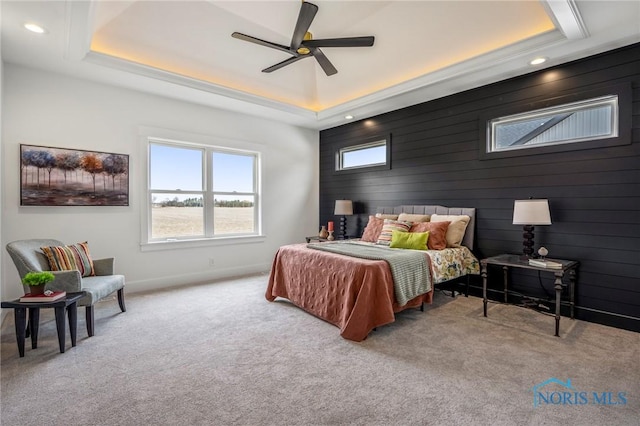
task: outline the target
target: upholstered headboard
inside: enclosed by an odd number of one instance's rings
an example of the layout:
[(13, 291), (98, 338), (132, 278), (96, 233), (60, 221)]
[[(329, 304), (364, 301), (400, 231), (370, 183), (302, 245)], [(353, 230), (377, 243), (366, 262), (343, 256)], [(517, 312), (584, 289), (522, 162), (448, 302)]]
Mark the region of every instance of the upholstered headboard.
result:
[(417, 214), (430, 214), (453, 215), (468, 215), (470, 219), (463, 239), (462, 244), (472, 250), (473, 250), (475, 230), (475, 208), (446, 207), (438, 205), (401, 205), (403, 206), (389, 207), (378, 207), (375, 213), (396, 214), (404, 213)]

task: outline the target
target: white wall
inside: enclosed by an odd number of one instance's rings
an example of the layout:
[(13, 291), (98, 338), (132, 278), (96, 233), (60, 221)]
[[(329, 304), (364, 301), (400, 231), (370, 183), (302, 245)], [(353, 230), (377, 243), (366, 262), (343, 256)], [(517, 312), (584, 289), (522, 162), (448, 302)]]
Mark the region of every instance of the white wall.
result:
[[(116, 271), (125, 275), (129, 292), (205, 281), (221, 277), (268, 270), (278, 246), (303, 240), (304, 236), (316, 233), (318, 228), (318, 132), (267, 120), (54, 74), (5, 63), (4, 74), (2, 141), (5, 149), (2, 170), (2, 246), (13, 240), (31, 238), (52, 238), (71, 243), (88, 240), (93, 258), (116, 256)], [(141, 204), (144, 197), (144, 173), (138, 132), (140, 126), (155, 127), (200, 135), (238, 140), (261, 146), (263, 153), (263, 215), (266, 240), (255, 243), (145, 252), (140, 251)], [(130, 155), (130, 205), (126, 207), (19, 207), (19, 147), (20, 143), (55, 147), (85, 149)], [(22, 295), (17, 273), (4, 247), (2, 253), (2, 298), (6, 299)], [(215, 259), (215, 267), (209, 267), (209, 258)]]
[[(4, 66), (2, 58), (2, 51), (1, 47), (2, 43), (2, 38), (0, 34), (0, 129), (3, 129), (2, 120), (3, 88), (4, 84), (3, 73)], [(2, 173), (3, 173), (4, 156), (4, 148), (2, 136), (2, 132), (0, 130), (0, 188), (2, 187), (2, 183), (4, 180)], [(2, 216), (4, 216), (3, 203), (3, 194), (0, 194), (0, 212), (3, 212)], [(0, 284), (0, 300), (4, 300), (4, 293), (2, 286)], [(3, 266), (1, 261), (0, 264), (0, 278), (3, 278)], [(0, 220), (0, 241), (2, 241), (2, 220)], [(0, 21), (1, 23), (2, 11), (2, 6), (0, 3)], [(2, 314), (2, 320), (6, 314)]]

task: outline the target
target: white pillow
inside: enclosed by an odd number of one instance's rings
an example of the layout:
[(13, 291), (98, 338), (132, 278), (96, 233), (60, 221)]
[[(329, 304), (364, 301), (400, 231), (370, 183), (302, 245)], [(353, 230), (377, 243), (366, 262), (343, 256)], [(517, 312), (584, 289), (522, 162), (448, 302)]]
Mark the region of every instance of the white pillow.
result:
[(466, 229), (471, 217), (467, 215), (443, 215), (433, 214), (431, 217), (431, 222), (442, 222), (447, 221), (451, 222), (446, 233), (447, 247), (461, 247), (461, 243), (465, 234)]
[(430, 215), (416, 214), (401, 213), (398, 218), (397, 220), (400, 221), (411, 222), (415, 223), (420, 222), (429, 222), (430, 220)]
[(374, 216), (377, 218), (387, 219), (392, 220), (398, 220), (398, 215), (396, 214), (386, 214), (378, 213)]

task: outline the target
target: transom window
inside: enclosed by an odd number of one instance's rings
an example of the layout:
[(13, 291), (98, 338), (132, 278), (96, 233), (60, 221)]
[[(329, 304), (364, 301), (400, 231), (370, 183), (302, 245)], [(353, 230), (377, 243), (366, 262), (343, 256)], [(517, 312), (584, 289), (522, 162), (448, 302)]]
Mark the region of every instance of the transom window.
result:
[(544, 146), (588, 141), (596, 139), (614, 138), (618, 136), (618, 96), (612, 95), (557, 106), (493, 119), (488, 122), (488, 152), (496, 152), (523, 149)]
[(255, 235), (259, 235), (259, 198), (258, 187), (259, 153), (239, 150), (150, 138), (148, 146), (148, 167), (149, 171), (148, 198), (148, 242), (172, 241)]
[(388, 155), (388, 141), (384, 139), (366, 143), (340, 148), (336, 154), (336, 170), (346, 170), (370, 167), (383, 166), (388, 165), (389, 156)]

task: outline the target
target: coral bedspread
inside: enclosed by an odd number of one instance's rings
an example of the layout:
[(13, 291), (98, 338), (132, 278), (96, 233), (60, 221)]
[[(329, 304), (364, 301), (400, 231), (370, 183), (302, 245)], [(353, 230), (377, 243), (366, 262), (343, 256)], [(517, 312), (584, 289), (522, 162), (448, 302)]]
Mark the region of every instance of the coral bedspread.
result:
[(394, 313), (426, 303), (432, 303), (433, 290), (411, 300), (405, 306), (399, 306), (395, 301), (393, 279), (388, 263), (383, 260), (370, 260), (310, 249), (304, 244), (296, 244), (281, 247), (275, 256), (266, 293), (267, 300), (272, 301), (277, 297), (282, 297), (308, 312), (340, 328), (342, 337), (350, 340), (363, 341), (372, 329), (395, 321)]

